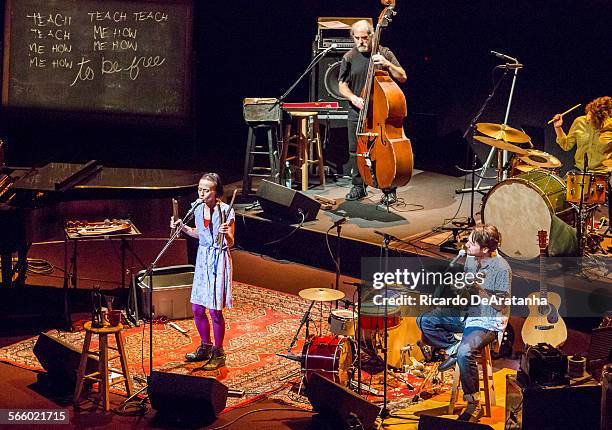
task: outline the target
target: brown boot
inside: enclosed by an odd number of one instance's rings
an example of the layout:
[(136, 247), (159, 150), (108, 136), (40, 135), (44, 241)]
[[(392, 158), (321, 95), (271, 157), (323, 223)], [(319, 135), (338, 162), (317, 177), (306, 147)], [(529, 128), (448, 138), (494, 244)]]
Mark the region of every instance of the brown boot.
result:
[(480, 403), (480, 393), (475, 393), (473, 394), (464, 395), (464, 399), (467, 401), (467, 405), (465, 409), (457, 419), (457, 420), (462, 421), (466, 421), (474, 423), (477, 423), (483, 415), (484, 413), (483, 409)]
[(193, 362), (206, 361), (210, 359), (212, 355), (213, 349), (213, 344), (206, 344), (202, 343), (193, 353), (189, 353), (185, 355), (186, 362)]
[(212, 355), (208, 362), (201, 367), (200, 370), (211, 371), (216, 370), (220, 368), (225, 366), (226, 356), (222, 348), (213, 347)]

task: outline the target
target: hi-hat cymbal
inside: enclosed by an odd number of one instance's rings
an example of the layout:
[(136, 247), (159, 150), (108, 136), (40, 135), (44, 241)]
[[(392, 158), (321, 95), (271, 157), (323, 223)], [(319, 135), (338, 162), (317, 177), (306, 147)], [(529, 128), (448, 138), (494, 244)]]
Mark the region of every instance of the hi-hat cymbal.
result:
[(532, 166), (544, 168), (559, 168), (562, 164), (559, 159), (550, 154), (543, 151), (536, 150), (532, 149), (527, 149), (527, 155), (521, 156), (518, 158), (522, 161)]
[(476, 129), (487, 136), (508, 142), (519, 143), (526, 143), (530, 141), (530, 137), (526, 133), (506, 125), (493, 123), (476, 123)]
[(519, 154), (520, 155), (528, 155), (526, 150), (505, 141), (492, 138), (484, 136), (474, 136), (474, 139), (493, 147), (503, 150)]
[(299, 296), (305, 299), (313, 301), (330, 301), (339, 300), (345, 297), (345, 295), (342, 291), (326, 288), (310, 288), (299, 291)]

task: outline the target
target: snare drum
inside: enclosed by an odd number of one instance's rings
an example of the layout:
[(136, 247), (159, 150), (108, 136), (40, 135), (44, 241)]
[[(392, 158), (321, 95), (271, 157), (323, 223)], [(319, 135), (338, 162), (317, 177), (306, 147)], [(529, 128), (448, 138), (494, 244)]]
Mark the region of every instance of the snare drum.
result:
[(569, 172), (566, 176), (566, 186), (567, 184), (566, 201), (573, 203), (580, 203), (582, 185), (584, 180), (583, 204), (606, 204), (608, 181), (608, 174), (602, 173), (589, 173), (585, 174), (581, 173)]
[(330, 328), (330, 332), (338, 336), (354, 336), (355, 332), (356, 318), (355, 312), (347, 309), (335, 309), (331, 311), (329, 319)]
[(353, 354), (352, 345), (349, 338), (345, 337), (331, 336), (315, 336), (305, 343), (302, 354), (302, 370), (306, 383), (310, 382), (311, 374), (316, 373), (341, 385), (346, 385), (348, 379), (347, 372), (352, 364), (353, 358)]
[[(499, 249), (504, 255), (520, 260), (529, 260), (540, 256), (540, 249), (538, 245), (538, 231), (542, 230), (551, 231), (552, 216), (557, 214), (566, 208), (566, 193), (564, 180), (546, 170), (536, 169), (498, 183), (493, 187), (484, 199), (482, 213), (483, 222), (495, 225), (501, 234), (502, 238)], [(551, 245), (555, 238), (551, 236)]]

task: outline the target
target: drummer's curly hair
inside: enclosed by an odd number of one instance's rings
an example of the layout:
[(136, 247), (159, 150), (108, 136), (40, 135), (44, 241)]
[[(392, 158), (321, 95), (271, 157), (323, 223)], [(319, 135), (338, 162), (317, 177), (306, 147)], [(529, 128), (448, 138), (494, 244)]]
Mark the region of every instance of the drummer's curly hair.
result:
[(607, 118), (612, 117), (612, 97), (608, 96), (603, 96), (595, 99), (586, 105), (585, 109), (585, 113), (588, 114), (590, 113), (590, 121), (593, 126), (597, 129), (601, 129), (604, 122)]
[(486, 247), (491, 252), (496, 251), (501, 241), (501, 235), (497, 228), (493, 225), (489, 224), (479, 224), (474, 227), (472, 231), (472, 241), (476, 243), (482, 247)]

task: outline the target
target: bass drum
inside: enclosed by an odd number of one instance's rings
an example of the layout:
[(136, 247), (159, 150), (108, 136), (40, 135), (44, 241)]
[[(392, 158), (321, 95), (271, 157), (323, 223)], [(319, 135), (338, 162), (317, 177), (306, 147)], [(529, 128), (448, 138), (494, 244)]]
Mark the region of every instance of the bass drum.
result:
[(538, 231), (543, 230), (549, 232), (552, 247), (555, 237), (551, 229), (554, 216), (566, 209), (566, 189), (565, 182), (559, 177), (546, 170), (536, 169), (498, 183), (492, 188), (483, 201), (482, 214), (483, 222), (495, 225), (501, 234), (501, 241), (499, 249), (506, 256), (519, 260), (530, 260), (539, 256)]
[(345, 387), (348, 379), (348, 370), (351, 366), (353, 361), (353, 348), (349, 338), (336, 336), (315, 336), (305, 343), (302, 354), (302, 370), (304, 377), (306, 383), (310, 382), (311, 374), (316, 373)]

